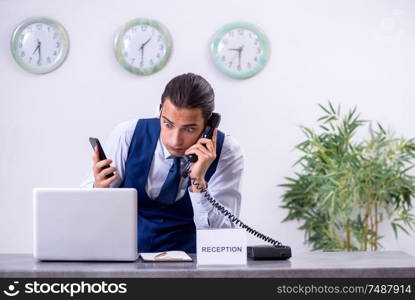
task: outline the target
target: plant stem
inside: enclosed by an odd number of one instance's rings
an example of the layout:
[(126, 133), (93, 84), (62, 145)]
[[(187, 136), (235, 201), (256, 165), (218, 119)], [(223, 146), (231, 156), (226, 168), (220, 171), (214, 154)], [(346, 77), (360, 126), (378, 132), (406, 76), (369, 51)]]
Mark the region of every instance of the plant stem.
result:
[(350, 237), (350, 229), (348, 226), (346, 233), (347, 247), (347, 251), (350, 251), (351, 250)]
[(376, 199), (375, 204), (375, 223), (374, 240), (374, 246), (375, 252), (377, 249), (377, 245), (378, 229), (378, 202)]
[(367, 205), (365, 214), (364, 223), (364, 251), (367, 251), (368, 237), (368, 229), (369, 225), (368, 222), (370, 211), (370, 205)]
[(370, 218), (369, 216), (370, 220), (370, 251), (373, 251), (373, 229), (374, 225), (373, 218), (372, 209), (370, 209)]

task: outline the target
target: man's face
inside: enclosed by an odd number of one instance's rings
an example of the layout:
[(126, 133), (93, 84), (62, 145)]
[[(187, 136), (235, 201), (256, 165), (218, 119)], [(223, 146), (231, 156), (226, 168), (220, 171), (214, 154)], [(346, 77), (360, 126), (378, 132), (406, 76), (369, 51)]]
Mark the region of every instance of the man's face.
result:
[(170, 99), (167, 98), (163, 103), (162, 110), (160, 117), (161, 132), (160, 135), (163, 143), (170, 153), (175, 156), (183, 156), (185, 151), (191, 146), (195, 144), (200, 137), (204, 128), (204, 120), (202, 115), (202, 111), (200, 108), (190, 109), (178, 108), (171, 103)]

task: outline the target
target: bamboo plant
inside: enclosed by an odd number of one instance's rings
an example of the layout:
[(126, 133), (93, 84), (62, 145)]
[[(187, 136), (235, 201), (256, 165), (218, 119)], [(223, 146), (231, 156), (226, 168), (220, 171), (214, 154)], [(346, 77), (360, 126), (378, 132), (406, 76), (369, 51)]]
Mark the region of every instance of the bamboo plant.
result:
[[(334, 251), (374, 251), (383, 246), (379, 243), (382, 237), (379, 231), (379, 225), (386, 217), (393, 229), (396, 239), (400, 230), (408, 234), (415, 223), (415, 219), (411, 211), (411, 200), (415, 191), (415, 177), (410, 174), (415, 162), (415, 139), (395, 138), (391, 131), (386, 131), (378, 122), (375, 130), (371, 125), (371, 122), (361, 119), (355, 107), (342, 116), (340, 104), (336, 110), (330, 101), (327, 106), (319, 105), (324, 114), (317, 120), (319, 127), (318, 131), (305, 127), (301, 127), (306, 139), (295, 147), (302, 155), (294, 165), (298, 170), (293, 177), (286, 177), (286, 183), (280, 185), (285, 188), (282, 196), (283, 208), (288, 209), (288, 214), (284, 221), (297, 220), (301, 223), (300, 229), (304, 230), (306, 243), (310, 244), (313, 250)], [(367, 126), (369, 130), (368, 137), (357, 142), (355, 135), (357, 130)]]

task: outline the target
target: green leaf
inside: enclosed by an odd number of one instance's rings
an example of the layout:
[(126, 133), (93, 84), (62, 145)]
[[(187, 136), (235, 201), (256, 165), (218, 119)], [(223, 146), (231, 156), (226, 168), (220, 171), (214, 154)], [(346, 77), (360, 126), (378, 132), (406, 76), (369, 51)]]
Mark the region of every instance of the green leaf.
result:
[(330, 101), (328, 102), (331, 112), (334, 114), (336, 114), (336, 112)]
[(320, 104), (318, 104), (321, 109), (324, 110), (327, 114), (331, 115), (330, 111), (325, 108), (325, 107)]

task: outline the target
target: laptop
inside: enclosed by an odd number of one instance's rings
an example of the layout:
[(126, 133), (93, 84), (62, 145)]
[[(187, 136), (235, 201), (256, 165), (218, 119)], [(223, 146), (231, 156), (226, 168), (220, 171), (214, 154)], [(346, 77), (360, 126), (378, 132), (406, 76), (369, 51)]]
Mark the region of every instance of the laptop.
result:
[(134, 261), (138, 258), (137, 235), (137, 190), (128, 188), (34, 188), (33, 192), (34, 216), (34, 244), (33, 255), (39, 260), (91, 261)]

